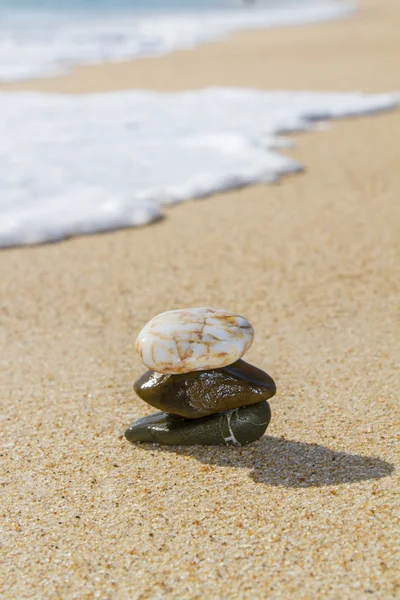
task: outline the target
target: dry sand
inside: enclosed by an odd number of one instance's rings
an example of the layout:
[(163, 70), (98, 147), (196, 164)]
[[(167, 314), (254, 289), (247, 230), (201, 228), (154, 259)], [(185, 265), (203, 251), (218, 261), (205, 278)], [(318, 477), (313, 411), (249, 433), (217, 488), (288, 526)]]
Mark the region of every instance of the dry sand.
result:
[[(0, 252), (1, 342), (1, 498), (3, 525), (2, 599), (246, 599), (388, 599), (400, 597), (398, 574), (398, 373), (395, 368), (400, 352), (398, 329), (400, 186), (400, 111), (396, 112), (333, 124), (328, 130), (296, 137), (297, 147), (290, 153), (308, 166), (305, 174), (286, 178), (279, 185), (255, 187), (172, 208), (165, 221), (147, 228), (81, 238), (41, 247)], [(152, 411), (132, 394), (131, 382), (144, 370), (133, 348), (136, 331), (154, 314), (175, 307), (210, 304), (242, 312), (256, 327), (256, 340), (247, 358), (275, 377), (279, 392), (272, 402), (273, 418), (266, 437), (244, 449), (133, 447), (121, 436), (131, 421)], [(357, 19), (308, 27), (238, 35), (232, 40), (163, 58), (122, 65), (77, 70), (73, 75), (40, 84), (43, 89), (80, 90), (143, 86), (170, 90), (219, 83), (265, 87), (384, 91), (400, 88), (400, 7), (393, 2), (368, 2)]]

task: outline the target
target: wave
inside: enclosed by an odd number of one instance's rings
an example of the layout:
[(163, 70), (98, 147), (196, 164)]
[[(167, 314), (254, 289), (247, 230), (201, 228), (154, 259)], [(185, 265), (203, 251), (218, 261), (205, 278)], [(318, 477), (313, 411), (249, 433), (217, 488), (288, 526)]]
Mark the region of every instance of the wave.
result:
[(312, 129), (316, 120), (355, 116), (392, 108), (400, 102), (395, 94), (369, 95), (354, 93), (269, 92), (241, 89), (211, 88), (205, 90), (176, 93), (126, 92), (80, 96), (51, 95), (30, 93), (0, 94), (0, 190), (0, 247), (50, 242), (72, 236), (147, 224), (162, 217), (163, 206), (254, 183), (273, 181), (285, 174), (302, 170), (301, 164), (279, 153), (279, 148), (289, 144), (277, 134)]

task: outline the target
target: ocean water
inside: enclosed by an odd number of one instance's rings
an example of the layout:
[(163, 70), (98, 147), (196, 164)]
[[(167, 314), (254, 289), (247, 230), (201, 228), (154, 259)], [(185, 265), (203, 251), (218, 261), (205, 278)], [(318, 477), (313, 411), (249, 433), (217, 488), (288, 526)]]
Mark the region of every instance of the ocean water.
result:
[(343, 0), (126, 0), (0, 0), (0, 81), (14, 81), (54, 75), (67, 71), (76, 65), (110, 61), (119, 61), (139, 57), (163, 54), (181, 48), (189, 48), (208, 41), (225, 37), (238, 30), (264, 28), (339, 18), (349, 14), (353, 10), (351, 4)]
[[(82, 96), (53, 95), (26, 93), (0, 93), (0, 247), (57, 241), (70, 236), (146, 224), (163, 217), (163, 206), (254, 183), (274, 181), (284, 174), (301, 170), (303, 166), (278, 152), (289, 143), (279, 134), (314, 128), (315, 121), (351, 116), (389, 109), (398, 104), (399, 98), (392, 94), (372, 96), (357, 94), (271, 92), (237, 89), (216, 88), (173, 94), (134, 91)], [(58, 74), (76, 65), (162, 54), (180, 48), (187, 48), (243, 30), (334, 19), (348, 15), (352, 9), (348, 3), (331, 0), (256, 0), (252, 3), (234, 0), (108, 0), (0, 0), (0, 82)]]
[(400, 97), (391, 94), (365, 95), (358, 93), (265, 92), (254, 90), (216, 88), (175, 94), (144, 92), (126, 92), (80, 96), (53, 95), (26, 93), (0, 94), (0, 246), (32, 244), (58, 240), (70, 236), (145, 224), (162, 217), (164, 206), (252, 183), (273, 181), (284, 174), (301, 170), (302, 165), (279, 153), (279, 149), (289, 145), (278, 133), (312, 129), (316, 121), (361, 115), (389, 109), (399, 104)]

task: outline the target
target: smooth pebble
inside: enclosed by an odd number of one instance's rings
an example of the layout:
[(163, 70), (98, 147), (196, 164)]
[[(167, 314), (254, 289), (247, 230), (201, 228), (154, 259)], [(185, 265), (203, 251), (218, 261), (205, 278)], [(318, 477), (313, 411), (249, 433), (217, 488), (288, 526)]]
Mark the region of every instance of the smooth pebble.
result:
[(189, 419), (194, 419), (240, 407), (258, 403), (271, 398), (276, 392), (276, 387), (272, 378), (265, 372), (243, 361), (239, 360), (233, 364), (219, 369), (175, 375), (158, 373), (151, 370), (142, 375), (134, 384), (134, 390), (141, 399), (150, 405), (167, 413), (180, 416)]
[(136, 342), (136, 348), (144, 364), (150, 369), (159, 373), (176, 374), (219, 368), (232, 364), (242, 357), (252, 344), (254, 336), (254, 330), (248, 321), (242, 316), (223, 310), (205, 307), (174, 310), (160, 314), (147, 323), (138, 336)]
[(265, 401), (259, 403), (195, 420), (189, 420), (167, 414), (163, 412), (159, 412), (140, 419), (134, 423), (125, 432), (126, 439), (131, 443), (146, 442), (168, 445), (206, 445), (243, 446), (255, 441), (263, 435), (267, 428), (271, 418), (271, 413), (269, 403)]

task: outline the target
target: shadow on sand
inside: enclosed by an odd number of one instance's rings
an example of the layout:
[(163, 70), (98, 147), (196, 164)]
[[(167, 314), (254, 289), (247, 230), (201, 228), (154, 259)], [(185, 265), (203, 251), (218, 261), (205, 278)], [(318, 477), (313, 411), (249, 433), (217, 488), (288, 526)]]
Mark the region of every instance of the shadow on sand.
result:
[(334, 451), (323, 446), (265, 436), (253, 445), (241, 448), (223, 447), (181, 446), (172, 447), (149, 444), (139, 445), (143, 449), (149, 451), (168, 452), (192, 457), (205, 464), (250, 469), (249, 475), (255, 482), (267, 485), (296, 488), (317, 487), (342, 484), (382, 478), (391, 475), (394, 471), (393, 465), (379, 458)]

